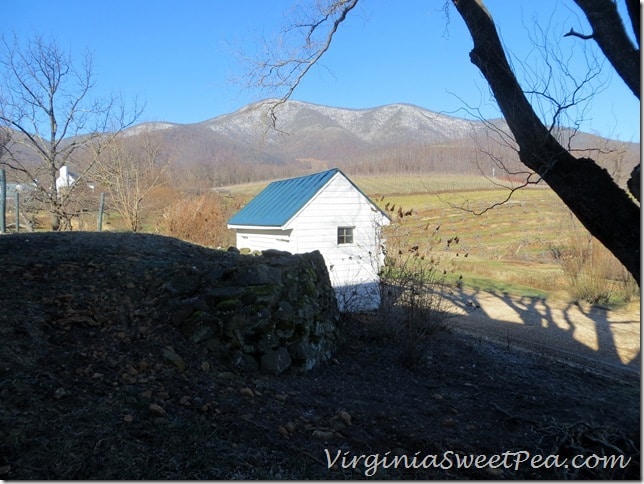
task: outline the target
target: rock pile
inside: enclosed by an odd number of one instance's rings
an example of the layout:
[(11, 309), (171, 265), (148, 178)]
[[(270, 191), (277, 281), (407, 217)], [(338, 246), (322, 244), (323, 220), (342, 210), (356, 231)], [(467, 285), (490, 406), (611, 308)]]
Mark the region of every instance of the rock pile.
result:
[[(338, 306), (323, 259), (319, 252), (300, 255), (269, 251), (262, 255), (243, 255), (235, 250), (212, 250), (172, 238), (149, 234), (71, 232), (3, 235), (0, 239), (0, 253), (3, 260), (0, 323), (6, 330), (46, 336), (49, 343), (64, 347), (70, 338), (80, 341), (89, 337), (94, 344), (117, 342), (121, 352), (143, 351), (144, 343), (158, 345), (164, 357), (182, 371), (197, 365), (188, 355), (207, 354), (230, 368), (278, 374), (288, 369), (304, 371), (329, 358), (337, 343)], [(36, 336), (28, 347), (11, 349), (18, 358), (25, 351), (38, 354)], [(185, 362), (173, 357), (180, 346)], [(167, 349), (168, 341), (173, 342), (174, 350)]]
[(330, 282), (323, 258), (319, 252), (297, 255), (268, 251), (259, 256), (240, 255), (232, 250), (223, 256), (205, 273), (196, 272), (179, 275), (166, 283), (164, 287), (171, 297), (168, 309), (172, 323), (192, 342), (205, 348), (233, 366), (249, 370), (259, 370), (265, 373), (278, 374), (289, 368), (298, 371), (306, 371), (330, 357), (337, 344), (337, 325), (339, 316), (335, 294)]

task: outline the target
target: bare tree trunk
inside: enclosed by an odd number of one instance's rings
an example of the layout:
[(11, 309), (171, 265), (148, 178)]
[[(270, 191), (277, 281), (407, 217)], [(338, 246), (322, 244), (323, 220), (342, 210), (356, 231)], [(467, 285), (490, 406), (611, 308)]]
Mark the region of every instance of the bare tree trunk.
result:
[[(74, 66), (71, 55), (62, 50), (54, 40), (47, 41), (37, 34), (21, 47), (16, 36), (10, 41), (0, 34), (0, 66), (4, 74), (0, 80), (0, 94), (2, 105), (0, 112), (0, 127), (9, 128), (16, 133), (12, 142), (25, 146), (38, 157), (37, 163), (25, 163), (22, 158), (11, 155), (0, 158), (0, 164), (14, 170), (27, 182), (35, 185), (37, 200), (48, 208), (52, 230), (72, 229), (71, 221), (76, 211), (71, 207), (80, 203), (77, 193), (86, 185), (86, 177), (90, 168), (82, 158), (84, 149), (106, 142), (109, 138), (134, 123), (142, 111), (136, 105), (130, 113), (114, 96), (104, 99), (91, 98), (90, 94), (94, 87), (93, 62), (90, 54), (86, 54), (78, 67)], [(70, 163), (78, 168), (85, 165), (72, 184), (65, 183), (61, 192), (56, 186), (56, 180), (59, 170), (64, 166), (71, 169)]]
[(640, 208), (615, 182), (607, 171), (588, 158), (576, 158), (560, 145), (540, 120), (525, 96), (509, 64), (492, 19), (481, 0), (452, 0), (464, 20), (473, 38), (474, 47), (470, 54), (471, 62), (478, 67), (488, 82), (509, 127), (519, 147), (519, 155), (521, 162), (541, 176), (578, 218), (585, 227), (619, 259), (639, 283), (640, 279)]
[(611, 63), (617, 72), (638, 99), (640, 98), (640, 54), (627, 35), (617, 9), (617, 2), (604, 0), (575, 0), (575, 2), (584, 12), (593, 30), (591, 38), (595, 40), (606, 57)]

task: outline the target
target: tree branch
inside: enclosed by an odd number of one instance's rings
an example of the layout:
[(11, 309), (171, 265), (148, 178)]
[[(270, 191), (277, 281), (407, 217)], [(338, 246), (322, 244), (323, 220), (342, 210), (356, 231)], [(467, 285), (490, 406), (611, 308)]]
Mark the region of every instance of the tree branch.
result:
[[(333, 23), (327, 35), (326, 40), (314, 55), (294, 68), (293, 72), (300, 66), (304, 66), (297, 75), (295, 79), (290, 86), (287, 91), (277, 103), (270, 107), (269, 113), (274, 126), (276, 122), (275, 108), (279, 105), (285, 103), (291, 96), (300, 83), (303, 78), (328, 50), (332, 42), (334, 36), (342, 22), (346, 19), (347, 15), (357, 4), (358, 0), (349, 0), (341, 3), (340, 13)], [(309, 43), (312, 35), (322, 24), (328, 20), (330, 13), (328, 13), (323, 19), (310, 25), (309, 31), (306, 38)]]
[(574, 31), (572, 27), (569, 32), (563, 35), (564, 37), (573, 36), (586, 40), (592, 39), (594, 38), (593, 34), (586, 35), (584, 34), (579, 33), (575, 31)]
[(528, 101), (509, 64), (492, 18), (481, 0), (453, 0), (454, 5), (468, 27), (474, 42), (474, 47), (470, 54), (471, 62), (478, 67), (487, 81), (518, 145), (521, 162), (541, 176), (591, 233), (601, 241), (620, 260), (639, 283), (640, 275), (640, 209), (631, 199), (613, 180), (609, 173), (589, 158), (575, 158), (558, 142), (539, 119)]
[(616, 2), (612, 0), (573, 0), (582, 9), (593, 30), (593, 38), (613, 67), (636, 97), (640, 100), (640, 50), (633, 45), (626, 32), (624, 24), (618, 12)]
[[(283, 44), (274, 42), (267, 46), (269, 59), (256, 64), (249, 76), (252, 83), (260, 87), (267, 88), (274, 92), (277, 88), (286, 88), (286, 92), (276, 101), (272, 102), (268, 112), (274, 130), (276, 122), (275, 109), (289, 99), (313, 66), (317, 64), (330, 47), (334, 37), (340, 26), (346, 19), (348, 14), (357, 4), (359, 0), (336, 0), (321, 3), (325, 6), (319, 8), (317, 17), (296, 22), (283, 31), (290, 33), (304, 29), (302, 40), (304, 44), (301, 52), (287, 52), (281, 55), (273, 53)], [(319, 41), (315, 38), (319, 32), (325, 36)], [(328, 24), (328, 32), (323, 31)]]

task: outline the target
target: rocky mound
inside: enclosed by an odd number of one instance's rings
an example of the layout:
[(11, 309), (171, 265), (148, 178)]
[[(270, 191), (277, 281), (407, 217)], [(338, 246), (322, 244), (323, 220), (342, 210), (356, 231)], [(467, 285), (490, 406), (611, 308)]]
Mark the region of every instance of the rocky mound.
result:
[[(115, 336), (126, 344), (147, 338), (150, 332), (173, 334), (180, 333), (184, 338), (201, 347), (205, 353), (234, 368), (278, 374), (289, 368), (304, 371), (329, 358), (336, 345), (338, 313), (335, 297), (322, 256), (318, 253), (295, 255), (273, 252), (263, 256), (241, 255), (235, 251), (211, 250), (170, 238), (146, 234), (114, 233), (40, 233), (36, 234), (17, 234), (0, 237), (5, 290), (0, 294), (1, 305), (6, 309), (4, 331), (26, 331), (41, 335), (47, 326), (62, 330), (55, 338), (60, 346), (79, 328), (94, 328), (95, 337)], [(182, 370), (192, 363), (184, 360), (172, 350), (166, 348), (163, 354)], [(13, 310), (23, 314), (21, 320), (7, 320)], [(36, 351), (35, 347), (15, 349), (18, 353)], [(12, 255), (21, 262), (12, 265)]]
[[(343, 339), (330, 361), (303, 372), (313, 358), (326, 359), (337, 338), (333, 301), (316, 255), (297, 257), (244, 257), (148, 234), (28, 234), (0, 236), (0, 479), (205, 480), (244, 479), (559, 479), (564, 478), (639, 479), (640, 380), (622, 380), (463, 336), (456, 332), (440, 332), (423, 342), (399, 337), (377, 317), (362, 314), (341, 327)], [(553, 468), (522, 466), (476, 468), (368, 467), (361, 455), (443, 456), (498, 455), (508, 451), (524, 451), (534, 455), (623, 456), (624, 467)], [(338, 455), (357, 460), (358, 466), (328, 462)]]

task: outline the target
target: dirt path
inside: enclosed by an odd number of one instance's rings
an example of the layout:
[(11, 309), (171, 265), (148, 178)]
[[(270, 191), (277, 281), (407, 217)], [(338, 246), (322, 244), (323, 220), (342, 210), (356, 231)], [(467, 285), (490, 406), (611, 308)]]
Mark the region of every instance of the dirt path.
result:
[(467, 290), (449, 294), (449, 325), (460, 331), (488, 340), (500, 342), (510, 348), (517, 348), (548, 355), (560, 360), (583, 366), (615, 369), (639, 376), (641, 363), (640, 342), (640, 311), (639, 306), (617, 311), (537, 298), (513, 297), (506, 294)]

